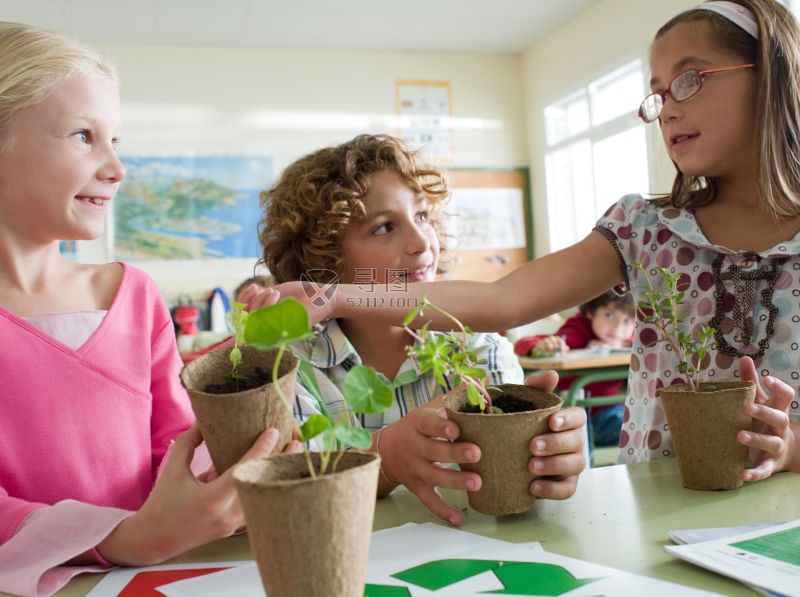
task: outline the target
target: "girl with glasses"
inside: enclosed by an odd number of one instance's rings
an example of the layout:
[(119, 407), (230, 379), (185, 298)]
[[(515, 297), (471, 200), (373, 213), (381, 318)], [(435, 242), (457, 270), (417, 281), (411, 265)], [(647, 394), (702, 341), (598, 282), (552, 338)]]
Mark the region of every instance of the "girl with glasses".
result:
[[(457, 281), (414, 284), (407, 291), (411, 297), (427, 297), (478, 330), (507, 329), (580, 304), (623, 281), (638, 304), (645, 281), (635, 264), (643, 262), (649, 279), (655, 279), (657, 264), (680, 276), (685, 294), (685, 322), (692, 326), (709, 325), (717, 329), (707, 372), (714, 379), (741, 377), (758, 382), (757, 401), (748, 410), (757, 422), (757, 431), (740, 431), (738, 440), (753, 450), (754, 466), (742, 472), (744, 481), (756, 481), (782, 470), (800, 471), (800, 403), (795, 392), (800, 381), (800, 76), (800, 31), (793, 16), (775, 0), (708, 1), (677, 14), (658, 31), (650, 49), (651, 93), (640, 110), (645, 121), (658, 123), (664, 143), (678, 171), (670, 194), (658, 198), (628, 195), (610, 207), (587, 237), (573, 246), (527, 263), (493, 284)], [(620, 436), (620, 460), (628, 464), (673, 456), (673, 446), (657, 390), (681, 378), (674, 355), (656, 342), (652, 327), (638, 319), (634, 335), (625, 417)], [(406, 310), (365, 307), (355, 286), (340, 286), (333, 302), (318, 310), (317, 317), (355, 317), (399, 323)], [(303, 297), (300, 288), (284, 284), (276, 292)], [(275, 290), (256, 299), (254, 303), (275, 300)]]

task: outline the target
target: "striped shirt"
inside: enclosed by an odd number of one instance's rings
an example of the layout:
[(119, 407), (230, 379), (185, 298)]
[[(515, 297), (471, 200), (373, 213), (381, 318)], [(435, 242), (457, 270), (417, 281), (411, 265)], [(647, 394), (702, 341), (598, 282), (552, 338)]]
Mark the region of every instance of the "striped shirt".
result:
[[(394, 389), (394, 402), (390, 409), (380, 413), (356, 416), (349, 412), (343, 396), (344, 379), (347, 372), (354, 366), (363, 364), (361, 359), (335, 320), (329, 320), (324, 326), (320, 333), (306, 343), (294, 346), (294, 353), (309, 361), (313, 366), (327, 410), (335, 421), (348, 414), (351, 424), (375, 431), (398, 420), (415, 408), (426, 404), (435, 398), (444, 394), (454, 386), (452, 376), (445, 376), (445, 386), (436, 383), (432, 371), (420, 376), (416, 360), (409, 356), (400, 367), (398, 375), (408, 370), (417, 372), (417, 379)], [(511, 344), (506, 338), (494, 333), (473, 333), (468, 340), (468, 346), (476, 350), (479, 359), (487, 359), (484, 368), (488, 371), (489, 383), (495, 385), (506, 383), (523, 383), (523, 373)], [(314, 397), (298, 384), (295, 406), (295, 416), (301, 421), (320, 410)], [(444, 335), (444, 332), (428, 332), (432, 335)]]

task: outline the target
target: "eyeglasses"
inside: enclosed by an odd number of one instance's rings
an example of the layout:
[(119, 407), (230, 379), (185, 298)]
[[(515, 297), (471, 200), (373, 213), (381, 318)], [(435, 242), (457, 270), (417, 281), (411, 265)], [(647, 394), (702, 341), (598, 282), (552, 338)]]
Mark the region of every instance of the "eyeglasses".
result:
[(745, 64), (699, 71), (695, 69), (687, 70), (677, 75), (670, 83), (667, 89), (661, 92), (655, 92), (647, 96), (641, 104), (638, 113), (639, 117), (646, 123), (651, 123), (658, 119), (660, 115), (667, 95), (677, 102), (683, 102), (698, 93), (702, 88), (706, 75), (713, 73), (755, 67), (755, 64)]

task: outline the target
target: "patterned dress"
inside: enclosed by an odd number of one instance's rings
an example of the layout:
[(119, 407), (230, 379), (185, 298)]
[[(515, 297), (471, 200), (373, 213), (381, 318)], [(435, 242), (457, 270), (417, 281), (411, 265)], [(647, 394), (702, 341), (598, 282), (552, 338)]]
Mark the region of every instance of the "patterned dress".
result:
[[(595, 229), (606, 237), (618, 253), (627, 284), (637, 303), (642, 299), (640, 289), (647, 284), (635, 263), (643, 263), (652, 284), (657, 287), (662, 280), (654, 266), (660, 266), (680, 275), (679, 288), (685, 291), (684, 325), (693, 331), (706, 324), (716, 329), (715, 344), (707, 358), (707, 380), (739, 379), (738, 361), (740, 356), (751, 355), (761, 376), (774, 376), (796, 389), (789, 413), (793, 422), (800, 422), (800, 404), (796, 394), (800, 376), (800, 235), (759, 253), (730, 250), (708, 242), (691, 212), (671, 207), (659, 207), (638, 195), (629, 195), (614, 204), (598, 222)], [(657, 388), (682, 381), (674, 354), (658, 337), (656, 329), (637, 318), (634, 338), (624, 421), (620, 439), (620, 462), (633, 463), (674, 456), (672, 442)]]

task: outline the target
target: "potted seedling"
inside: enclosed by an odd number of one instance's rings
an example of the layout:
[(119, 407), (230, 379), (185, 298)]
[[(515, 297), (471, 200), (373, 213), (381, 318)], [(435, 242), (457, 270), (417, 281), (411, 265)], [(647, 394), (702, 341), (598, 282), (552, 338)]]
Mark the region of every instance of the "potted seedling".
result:
[(747, 466), (748, 448), (736, 440), (739, 430), (751, 428), (752, 420), (746, 412), (745, 406), (754, 401), (756, 388), (753, 381), (708, 381), (703, 378), (710, 361), (709, 348), (713, 347), (715, 329), (703, 324), (689, 331), (684, 324), (685, 315), (681, 310), (685, 294), (680, 288), (680, 276), (660, 266), (653, 268), (662, 280), (655, 286), (641, 262), (636, 265), (646, 284), (639, 289), (643, 298), (636, 304), (641, 322), (654, 327), (659, 339), (674, 356), (677, 362), (677, 369), (684, 377), (679, 382), (658, 389), (670, 430), (683, 484), (687, 488), (704, 490), (731, 489), (741, 487), (743, 483), (741, 472)]
[[(250, 543), (266, 592), (270, 597), (332, 595), (345, 597), (362, 595), (376, 498), (380, 458), (376, 453), (358, 451), (369, 449), (373, 440), (369, 431), (351, 425), (349, 414), (335, 420), (326, 409), (312, 370), (301, 358), (300, 375), (303, 385), (317, 402), (321, 414), (312, 415), (295, 428), (296, 437), (307, 446), (301, 454), (281, 454), (240, 464), (234, 468), (233, 477), (244, 511)], [(306, 309), (296, 299), (286, 298), (278, 303), (248, 314), (243, 336), (246, 343), (260, 350), (278, 351), (271, 375), (280, 376), (281, 361), (291, 355), (291, 345), (312, 336)], [(372, 367), (356, 366), (348, 371), (344, 384), (344, 396), (352, 415), (381, 412), (392, 405), (393, 389)], [(287, 394), (277, 385), (278, 400), (287, 412), (292, 413), (294, 393)], [(311, 453), (306, 444), (313, 440), (320, 449)]]
[[(454, 378), (455, 387), (443, 397), (447, 417), (457, 423), (461, 429), (460, 440), (477, 444), (481, 450), (481, 459), (476, 463), (460, 464), (461, 469), (475, 472), (481, 476), (482, 486), (480, 490), (468, 493), (469, 504), (476, 511), (497, 517), (529, 511), (536, 499), (529, 489), (534, 477), (529, 468), (531, 438), (547, 430), (549, 416), (561, 407), (563, 400), (555, 394), (525, 385), (513, 384), (486, 387), (487, 371), (484, 367), (485, 361), (479, 359), (476, 352), (468, 343), (473, 332), (452, 315), (423, 298), (420, 306), (409, 313), (404, 322), (404, 328), (415, 340), (408, 353), (416, 358), (421, 374), (431, 370), (438, 384), (446, 387), (445, 374)], [(449, 334), (439, 334), (429, 331), (427, 322), (416, 332), (409, 326), (429, 308), (435, 310), (451, 320), (457, 329)]]
[(280, 394), (294, 395), (299, 360), (291, 354), (281, 361), (277, 378), (271, 374), (279, 351), (275, 350), (264, 352), (246, 344), (244, 337), (245, 324), (249, 315), (243, 303), (235, 302), (226, 317), (234, 336), (231, 343), (201, 356), (186, 364), (180, 373), (180, 379), (188, 394), (201, 432), (216, 470), (220, 474), (240, 460), (260, 434), (268, 427), (276, 427), (280, 433), (276, 451), (282, 450), (291, 438), (294, 420), (278, 399)]

